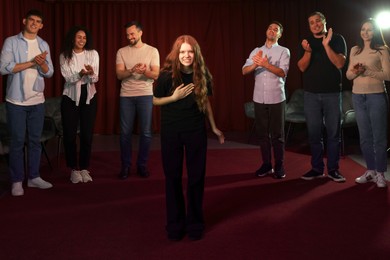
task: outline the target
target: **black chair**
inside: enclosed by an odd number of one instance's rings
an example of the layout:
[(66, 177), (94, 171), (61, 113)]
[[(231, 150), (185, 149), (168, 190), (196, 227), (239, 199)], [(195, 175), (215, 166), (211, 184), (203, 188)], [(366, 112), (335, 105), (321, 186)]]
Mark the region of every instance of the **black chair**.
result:
[(341, 147), (340, 151), (342, 156), (344, 156), (345, 152), (345, 128), (356, 127), (357, 127), (356, 117), (355, 116), (355, 112), (353, 108), (352, 95), (352, 91), (350, 90), (344, 90), (342, 93), (342, 105), (341, 126)]
[(244, 105), (244, 109), (246, 117), (247, 117), (253, 120), (253, 123), (251, 129), (249, 130), (248, 139), (248, 144), (250, 141), (251, 137), (255, 132), (256, 123), (255, 118), (254, 106), (254, 102), (252, 101), (248, 102), (247, 101)]
[[(4, 155), (8, 155), (10, 138), (10, 135), (7, 124), (6, 107), (5, 103), (0, 103), (0, 137), (1, 153)], [(53, 119), (45, 116), (44, 121), (43, 131), (41, 136), (40, 141), (42, 147), (42, 151), (44, 154), (51, 169), (52, 167), (46, 148), (46, 142), (51, 139), (55, 137), (56, 130), (55, 129), (55, 125)], [(27, 158), (26, 154), (27, 150), (27, 141), (26, 139), (25, 148), (25, 168), (27, 165)], [(27, 134), (25, 138), (28, 138)]]
[(292, 94), (290, 100), (286, 103), (285, 114), (285, 121), (287, 124), (287, 128), (286, 139), (285, 143), (287, 144), (288, 139), (292, 133), (294, 128), (294, 124), (301, 124), (306, 123), (304, 112), (304, 93), (303, 89), (296, 89)]
[(45, 116), (50, 118), (53, 120), (55, 127), (55, 137), (57, 137), (57, 166), (59, 166), (60, 158), (61, 145), (63, 136), (63, 130), (61, 118), (61, 101), (62, 97), (60, 95), (59, 97), (55, 97), (47, 98), (45, 102)]
[[(9, 150), (9, 144), (10, 138), (8, 129), (7, 125), (6, 116), (6, 112), (5, 103), (0, 103), (0, 155), (8, 156)], [(8, 164), (8, 160), (7, 158), (7, 162)]]

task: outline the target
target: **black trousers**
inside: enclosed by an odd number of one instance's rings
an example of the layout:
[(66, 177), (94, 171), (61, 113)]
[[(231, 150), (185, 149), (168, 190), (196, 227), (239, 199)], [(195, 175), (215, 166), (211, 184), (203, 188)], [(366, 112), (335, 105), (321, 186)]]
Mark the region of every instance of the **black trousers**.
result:
[(284, 157), (284, 150), (285, 146), (284, 133), (285, 107), (285, 102), (274, 104), (261, 104), (255, 102), (255, 113), (256, 129), (259, 136), (260, 147), (263, 163), (271, 163), (272, 147), (274, 154), (275, 165), (279, 166), (283, 165)]
[[(161, 133), (161, 145), (162, 159), (165, 177), (167, 221), (166, 230), (171, 233), (179, 233), (185, 230), (188, 232), (195, 231), (203, 231), (204, 227), (203, 210), (203, 201), (206, 163), (207, 141), (207, 137), (205, 128), (198, 131), (183, 133)], [(187, 211), (186, 209), (182, 183), (184, 154), (186, 161), (186, 165), (188, 179), (187, 184)]]
[[(93, 135), (94, 126), (97, 110), (97, 101), (95, 96), (91, 99), (89, 105), (86, 104), (87, 90), (86, 86), (82, 86), (79, 106), (76, 106), (76, 103), (66, 95), (62, 95), (61, 107), (61, 111), (63, 130), (63, 138), (65, 153), (67, 167), (74, 169), (80, 168), (81, 169), (87, 169), (89, 166), (91, 154)], [(79, 136), (80, 140), (80, 145), (79, 162), (77, 162), (77, 144), (76, 139), (78, 131), (78, 126), (80, 130)]]

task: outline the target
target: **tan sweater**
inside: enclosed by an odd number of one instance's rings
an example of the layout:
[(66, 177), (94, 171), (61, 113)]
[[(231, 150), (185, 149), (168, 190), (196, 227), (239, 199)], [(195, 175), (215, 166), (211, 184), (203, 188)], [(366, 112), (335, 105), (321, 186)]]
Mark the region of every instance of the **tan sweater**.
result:
[[(349, 66), (345, 76), (350, 80), (353, 80), (353, 93), (360, 94), (380, 93), (384, 92), (384, 81), (390, 81), (390, 58), (389, 51), (384, 47), (379, 50), (381, 52), (370, 49), (365, 48), (362, 52), (357, 55), (355, 54), (359, 47), (355, 46), (351, 49), (350, 56)], [(357, 76), (356, 74), (352, 72), (353, 68), (357, 63), (362, 63), (366, 69), (364, 73)]]

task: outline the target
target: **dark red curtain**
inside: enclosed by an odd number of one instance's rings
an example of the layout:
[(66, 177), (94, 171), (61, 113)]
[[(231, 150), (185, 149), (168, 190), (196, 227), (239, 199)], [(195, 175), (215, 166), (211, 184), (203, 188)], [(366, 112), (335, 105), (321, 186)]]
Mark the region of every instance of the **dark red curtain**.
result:
[[(265, 40), (265, 30), (271, 20), (279, 20), (284, 26), (284, 33), (279, 43), (289, 48), (291, 52), (291, 62), (286, 87), (289, 94), (301, 85), (301, 74), (296, 67), (298, 47), (301, 41), (309, 32), (307, 24), (307, 15), (316, 10), (322, 11), (327, 16), (328, 28), (332, 27), (346, 38), (349, 51), (359, 35), (360, 23), (365, 18), (375, 16), (380, 9), (390, 9), (390, 2), (386, 0), (346, 0), (342, 1), (334, 0), (323, 1), (315, 0), (284, 0), (272, 1), (250, 0), (218, 0), (202, 1), (180, 0), (141, 1), (89, 0), (84, 1), (60, 0), (0, 0), (1, 23), (0, 28), (1, 45), (5, 37), (19, 33), (22, 28), (22, 16), (31, 8), (39, 8), (45, 13), (44, 27), (39, 34), (50, 44), (55, 71), (54, 77), (46, 81), (45, 97), (58, 96), (62, 93), (63, 80), (59, 70), (59, 51), (65, 33), (73, 24), (86, 25), (92, 32), (96, 48), (100, 56), (100, 79), (98, 83), (98, 115), (95, 130), (97, 134), (119, 134), (119, 112), (118, 106), (120, 83), (115, 76), (115, 63), (116, 51), (127, 44), (123, 25), (130, 20), (140, 20), (144, 25), (143, 41), (159, 49), (161, 62), (163, 62), (177, 36), (184, 34), (191, 34), (198, 40), (207, 63), (214, 77), (215, 88), (212, 101), (217, 124), (223, 131), (244, 131), (250, 127), (250, 121), (244, 117), (243, 103), (252, 99), (254, 81), (252, 76), (242, 77), (241, 68), (252, 49), (263, 44)], [(159, 112), (155, 108), (153, 130), (159, 131)], [(4, 101), (5, 82), (1, 80), (1, 97)], [(388, 42), (390, 32), (384, 32)], [(350, 88), (350, 82), (345, 82), (345, 88)]]

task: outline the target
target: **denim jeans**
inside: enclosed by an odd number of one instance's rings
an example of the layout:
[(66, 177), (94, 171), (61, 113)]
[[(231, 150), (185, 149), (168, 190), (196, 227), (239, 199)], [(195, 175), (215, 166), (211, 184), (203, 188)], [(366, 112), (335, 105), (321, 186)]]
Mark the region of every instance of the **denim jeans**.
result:
[(360, 144), (362, 153), (366, 162), (367, 168), (369, 170), (375, 170), (379, 172), (386, 172), (387, 168), (387, 114), (388, 112), (387, 97), (386, 93), (375, 93), (373, 94), (353, 94), (352, 97), (360, 138)]
[(312, 169), (322, 173), (324, 170), (324, 163), (323, 159), (324, 151), (324, 145), (323, 141), (324, 135), (323, 133), (326, 129), (326, 136), (327, 144), (326, 142), (327, 154), (327, 169), (330, 171), (339, 169), (340, 145), (341, 110), (341, 92), (333, 93), (313, 93), (305, 91), (304, 94), (304, 109), (307, 126), (312, 157), (311, 160)]
[(120, 124), (121, 130), (120, 137), (121, 159), (122, 168), (127, 168), (131, 167), (132, 155), (132, 136), (135, 123), (134, 125), (136, 114), (138, 119), (140, 131), (139, 149), (138, 150), (137, 167), (144, 169), (147, 167), (147, 162), (149, 155), (150, 146), (152, 139), (151, 125), (152, 123), (153, 96), (120, 97)]
[(28, 149), (27, 153), (28, 159), (28, 178), (33, 179), (40, 176), (39, 171), (42, 147), (40, 141), (43, 129), (44, 117), (44, 103), (30, 106), (24, 106), (16, 105), (8, 102), (6, 103), (7, 115), (7, 122), (11, 137), (9, 151), (9, 169), (12, 182), (20, 182), (24, 180), (24, 149), (26, 138), (26, 129), (28, 134)]

